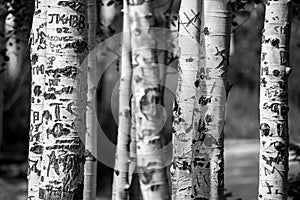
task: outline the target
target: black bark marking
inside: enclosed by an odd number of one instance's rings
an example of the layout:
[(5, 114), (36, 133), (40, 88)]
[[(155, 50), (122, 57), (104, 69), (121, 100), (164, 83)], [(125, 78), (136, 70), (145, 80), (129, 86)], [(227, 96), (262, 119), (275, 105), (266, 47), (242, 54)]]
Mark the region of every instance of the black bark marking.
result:
[(31, 59), (32, 65), (34, 65), (38, 62), (38, 58), (39, 58), (37, 54), (33, 54)]
[[(32, 171), (36, 173), (37, 173), (38, 176), (40, 176), (41, 170), (40, 171), (37, 167), (37, 165), (39, 161), (37, 160), (35, 161), (28, 159), (28, 168), (27, 175), (29, 176), (31, 172)], [(30, 166), (30, 162), (34, 163)]]
[(280, 64), (285, 66), (288, 67), (288, 65), (289, 53), (286, 51), (280, 51)]
[(148, 88), (145, 90), (145, 94), (142, 97), (140, 101), (140, 108), (141, 112), (145, 117), (148, 121), (148, 116), (153, 116), (157, 114), (156, 111), (157, 113), (155, 106), (156, 108), (156, 103), (157, 105), (160, 101), (160, 93), (158, 88)]
[(113, 5), (115, 2), (116, 1), (112, 0), (108, 2), (106, 6), (108, 7)]
[(198, 80), (197, 79), (194, 83), (194, 84), (197, 89), (200, 85), (200, 81)]
[(158, 187), (159, 189), (160, 185), (152, 185), (150, 188), (150, 189), (152, 192), (158, 190)]
[(272, 38), (274, 39), (270, 39), (272, 40), (270, 41), (272, 46), (278, 48), (279, 48), (279, 46), (280, 40), (277, 38)]
[(264, 77), (263, 79), (262, 77), (261, 81), (261, 85), (262, 83), (263, 87), (266, 87), (267, 82)]
[(187, 59), (186, 58), (186, 62), (193, 62), (195, 60), (191, 57)]
[(44, 96), (45, 100), (49, 100), (50, 99), (55, 100), (56, 99), (56, 95), (52, 93), (46, 93), (45, 91)]
[[(199, 28), (195, 23), (197, 23), (198, 20), (201, 21), (200, 16), (201, 18), (200, 12), (199, 12), (196, 14), (192, 9), (191, 11), (193, 15), (193, 16), (191, 19), (185, 11), (184, 14), (187, 19), (189, 21), (185, 23), (182, 22), (182, 24), (186, 25), (182, 27), (190, 27), (188, 26), (193, 25), (196, 29), (200, 29)], [(184, 29), (188, 32), (186, 28)]]
[(267, 186), (268, 190), (268, 193), (266, 194), (272, 194), (272, 190), (271, 192), (272, 188), (273, 187), (275, 187), (267, 182), (265, 182)]
[(260, 127), (260, 129), (262, 132), (263, 136), (268, 136), (270, 132), (270, 126), (268, 124), (264, 123), (262, 123)]
[(46, 121), (46, 125), (48, 120), (52, 120), (52, 116), (48, 110), (45, 110), (42, 115), (43, 119), (47, 120)]
[(59, 174), (60, 176), (59, 170), (58, 159), (57, 159), (54, 151), (52, 151), (50, 155), (46, 155), (49, 157), (49, 162), (47, 170), (47, 175), (49, 178), (50, 166), (53, 165), (54, 170), (58, 176)]
[(50, 74), (55, 78), (60, 77), (60, 73), (61, 74), (65, 76), (70, 78), (75, 79), (78, 73), (78, 69), (76, 67), (70, 66), (66, 66), (68, 67), (53, 70), (53, 69), (46, 70), (45, 72), (49, 77), (50, 75)]
[(52, 129), (48, 129), (47, 132), (48, 135), (46, 136), (52, 135), (56, 138), (61, 137), (61, 136), (70, 134), (71, 130), (70, 132), (70, 129), (66, 128), (62, 128), (64, 127), (62, 123), (55, 123)]
[(41, 86), (37, 85), (36, 87), (35, 85), (33, 92), (35, 97), (36, 96), (40, 96), (40, 94), (42, 94)]
[(35, 145), (29, 149), (31, 150), (30, 151), (36, 154), (40, 154), (40, 156), (43, 152), (43, 146), (41, 145)]
[(202, 95), (199, 99), (198, 103), (202, 106), (206, 106), (207, 104), (211, 103), (211, 98), (213, 97), (209, 96), (206, 97)]
[(204, 35), (209, 35), (210, 33), (208, 27), (204, 27), (203, 32)]
[(51, 102), (50, 107), (55, 106), (55, 114), (56, 120), (54, 121), (58, 121), (61, 120), (60, 117), (60, 105), (64, 105), (61, 103), (52, 103)]
[(71, 1), (59, 1), (58, 4), (60, 6), (69, 7), (74, 10), (76, 11), (80, 11), (78, 10), (83, 6), (84, 6), (83, 2), (82, 4), (80, 0), (73, 0)]
[(72, 47), (74, 48), (74, 52), (77, 53), (83, 53), (87, 48), (88, 50), (88, 45), (86, 41), (82, 40), (77, 40), (72, 43)]
[(267, 54), (268, 53), (262, 52), (261, 61), (264, 61)]

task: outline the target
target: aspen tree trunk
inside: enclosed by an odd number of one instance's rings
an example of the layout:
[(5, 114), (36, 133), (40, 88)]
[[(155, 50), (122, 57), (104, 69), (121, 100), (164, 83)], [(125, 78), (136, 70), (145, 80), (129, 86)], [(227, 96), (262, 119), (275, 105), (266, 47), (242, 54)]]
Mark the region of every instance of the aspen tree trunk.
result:
[(123, 36), (122, 43), (121, 72), (119, 94), (119, 119), (118, 134), (115, 167), (114, 180), (115, 182), (113, 191), (117, 192), (113, 195), (113, 199), (120, 200), (127, 200), (129, 197), (129, 176), (130, 154), (130, 143), (131, 121), (131, 107), (130, 103), (131, 91), (131, 81), (132, 75), (130, 47), (130, 39), (129, 24), (128, 9), (127, 0), (123, 0)]
[(7, 3), (8, 9), (8, 13), (5, 19), (5, 30), (6, 48), (6, 52), (7, 60), (5, 60), (6, 67), (5, 78), (6, 84), (8, 84), (9, 85), (5, 87), (9, 87), (10, 83), (15, 82), (21, 71), (22, 58), (23, 46), (23, 45), (19, 44), (21, 43), (22, 34), (24, 39), (24, 34), (25, 33), (20, 33), (21, 29), (20, 25), (19, 25), (21, 21), (20, 17), (15, 16), (16, 10), (12, 7), (11, 3)]
[(45, 68), (47, 64), (46, 49), (46, 44), (47, 8), (46, 1), (35, 1), (35, 7), (32, 25), (31, 36), (31, 51), (30, 55), (31, 63), (31, 74), (32, 78), (31, 89), (31, 99), (30, 122), (29, 144), (28, 167), (28, 199), (39, 199), (39, 190), (41, 175), (41, 170), (42, 156), (44, 149), (44, 145), (43, 141), (45, 136), (44, 127), (45, 120), (47, 120), (47, 114), (44, 110), (44, 97), (43, 95), (45, 91)]
[[(176, 25), (176, 19), (170, 18), (175, 16), (179, 9), (180, 0), (162, 0), (156, 0), (152, 2), (153, 12), (156, 24), (154, 25), (157, 27), (162, 27), (159, 29), (154, 29), (160, 33), (155, 33), (159, 35), (159, 46), (163, 48), (157, 48), (158, 61), (159, 65), (160, 87), (160, 93), (162, 100), (164, 97), (164, 93), (166, 82), (168, 64), (173, 61), (173, 56), (170, 52), (172, 51), (172, 47), (173, 43), (170, 43), (170, 39), (175, 36), (174, 32), (178, 33), (178, 26), (172, 30), (175, 32), (169, 31), (167, 30)], [(131, 157), (129, 178), (130, 188), (130, 200), (142, 199), (142, 195), (140, 190), (140, 186), (138, 180), (138, 173), (135, 167), (136, 165), (136, 123), (134, 118), (132, 118), (130, 153)], [(164, 140), (167, 136), (162, 136), (163, 144), (167, 142)], [(166, 126), (163, 127), (162, 134), (164, 135)], [(134, 113), (134, 107), (133, 105), (131, 112)], [(134, 105), (134, 100), (130, 104)], [(168, 173), (169, 167), (167, 167), (167, 175)], [(161, 103), (164, 107), (164, 103), (163, 101)], [(163, 119), (164, 123), (167, 119)]]
[(201, 1), (195, 0), (182, 0), (179, 12), (179, 33), (178, 44), (180, 48), (180, 53), (178, 71), (178, 84), (173, 108), (174, 112), (173, 131), (174, 129), (173, 142), (173, 155), (172, 176), (172, 199), (176, 200), (183, 199), (190, 199), (192, 186), (192, 176), (193, 172), (191, 167), (192, 161), (192, 155), (193, 123), (195, 92), (195, 84), (199, 63), (199, 58), (200, 54), (199, 50), (199, 37), (201, 17), (200, 13), (201, 11)]
[(201, 48), (200, 65), (195, 86), (197, 87), (196, 92), (195, 106), (194, 110), (195, 114), (193, 120), (195, 124), (194, 130), (192, 152), (193, 155), (191, 164), (193, 173), (192, 178), (192, 199), (204, 199), (215, 200), (224, 199), (223, 193), (224, 191), (224, 133), (225, 111), (226, 99), (230, 88), (227, 75), (230, 41), (231, 15), (230, 10), (230, 2), (227, 0), (203, 0), (203, 14), (201, 28), (200, 44)]
[[(3, 54), (4, 53), (0, 54), (0, 148), (2, 144), (3, 132), (3, 116), (4, 98), (4, 79), (5, 67), (3, 64), (3, 60), (5, 55)], [(3, 31), (4, 33), (4, 16), (0, 15), (0, 29), (1, 33)], [(0, 50), (2, 51), (5, 44), (4, 39), (4, 37), (0, 36)], [(3, 1), (0, 1), (1, 4), (3, 4)]]
[(261, 61), (260, 104), (260, 158), (259, 181), (259, 190), (258, 199), (262, 199), (283, 200), (287, 199), (288, 175), (288, 108), (288, 77), (291, 71), (289, 64), (290, 21), (290, 0), (269, 0), (266, 4), (264, 28), (262, 42)]
[(98, 121), (97, 116), (97, 112), (94, 107), (96, 99), (94, 98), (96, 93), (97, 86), (94, 82), (96, 74), (96, 55), (92, 51), (95, 46), (96, 42), (96, 31), (97, 7), (96, 0), (88, 0), (88, 46), (89, 50), (88, 61), (88, 69), (87, 76), (88, 80), (87, 101), (86, 126), (87, 126), (85, 142), (85, 153), (84, 178), (84, 187), (83, 200), (96, 200), (97, 164), (97, 159), (95, 158), (97, 153), (97, 125)]
[(143, 199), (146, 200), (152, 200), (169, 199), (167, 177), (161, 148), (162, 146), (161, 130), (163, 125), (163, 119), (161, 107), (160, 105), (161, 101), (159, 73), (157, 58), (155, 51), (156, 43), (154, 33), (150, 26), (154, 26), (154, 18), (150, 1), (129, 1), (129, 10), (131, 37), (133, 76), (132, 86), (133, 88), (134, 111), (133, 116), (136, 122), (137, 150), (137, 169), (139, 173), (139, 177)]
[(45, 96), (44, 108), (48, 121), (45, 122), (45, 129), (46, 133), (45, 140), (45, 148), (43, 156), (42, 167), (40, 190), (40, 198), (45, 199), (50, 199), (73, 200), (83, 198), (84, 150), (84, 144), (83, 142), (86, 131), (86, 101), (87, 96), (87, 92), (86, 66), (81, 64), (86, 55), (87, 45), (87, 1), (69, 1), (47, 0), (47, 40), (46, 44), (47, 54), (47, 61), (44, 98)]
[(107, 0), (103, 0), (101, 1), (100, 14), (100, 25), (102, 40), (104, 40), (108, 37), (112, 35), (116, 32), (115, 29), (116, 28), (112, 26), (112, 24), (117, 15), (120, 14), (121, 8), (119, 4), (117, 3), (118, 1)]

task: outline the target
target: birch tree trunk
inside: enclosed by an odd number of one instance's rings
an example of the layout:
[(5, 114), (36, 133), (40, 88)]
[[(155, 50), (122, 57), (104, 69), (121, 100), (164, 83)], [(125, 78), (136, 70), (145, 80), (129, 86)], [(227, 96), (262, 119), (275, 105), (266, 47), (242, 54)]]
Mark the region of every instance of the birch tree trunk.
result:
[(43, 95), (45, 91), (45, 68), (47, 63), (46, 50), (46, 37), (47, 15), (47, 8), (46, 1), (35, 1), (35, 7), (32, 25), (31, 36), (31, 74), (32, 78), (31, 89), (31, 100), (30, 123), (29, 143), (28, 176), (28, 199), (39, 199), (39, 188), (41, 176), (41, 170), (42, 156), (44, 149), (44, 143), (43, 141), (45, 136), (44, 127), (45, 120), (47, 120), (47, 114), (44, 110), (44, 97)]
[(118, 134), (116, 154), (115, 168), (114, 179), (114, 187), (113, 191), (116, 192), (113, 196), (113, 199), (120, 200), (127, 200), (129, 197), (129, 176), (130, 154), (130, 149), (131, 115), (131, 107), (130, 103), (131, 91), (131, 81), (132, 75), (130, 47), (130, 35), (129, 28), (128, 9), (127, 0), (123, 0), (123, 32), (122, 47), (121, 68), (121, 72), (119, 92), (119, 119)]
[(195, 106), (194, 110), (195, 114), (193, 120), (195, 124), (194, 130), (192, 151), (193, 156), (191, 161), (193, 174), (192, 181), (192, 199), (205, 199), (216, 200), (223, 199), (224, 185), (224, 134), (225, 108), (226, 100), (230, 87), (227, 77), (228, 60), (229, 56), (231, 19), (230, 4), (229, 0), (203, 0), (203, 17), (201, 27), (200, 45), (201, 49), (200, 65), (195, 86), (197, 87), (196, 91)]
[(200, 18), (201, 6), (202, 1), (194, 0), (182, 0), (179, 12), (179, 33), (178, 44), (180, 48), (179, 64), (178, 69), (178, 82), (174, 105), (173, 108), (174, 113), (173, 114), (174, 118), (173, 125), (174, 132), (173, 139), (173, 155), (172, 176), (172, 199), (176, 200), (183, 199), (190, 199), (192, 186), (192, 176), (193, 172), (191, 167), (192, 161), (192, 155), (193, 123), (195, 92), (195, 84), (199, 63), (199, 58), (200, 54), (199, 49)]
[[(3, 132), (3, 116), (4, 98), (4, 79), (5, 67), (3, 64), (5, 54), (3, 53), (1, 54), (0, 55), (0, 148), (2, 144)], [(4, 32), (4, 16), (2, 15), (0, 15), (0, 31), (3, 32)], [(2, 51), (5, 44), (3, 36), (0, 36), (0, 50)], [(1, 4), (3, 4), (3, 1), (0, 1)]]
[[(8, 87), (16, 80), (19, 75), (21, 71), (23, 47), (25, 45), (21, 44), (21, 39), (24, 39), (24, 31), (22, 34), (22, 27), (19, 27), (21, 23), (21, 17), (16, 15), (20, 11), (16, 9), (22, 9), (20, 8), (13, 8), (17, 6), (11, 4), (16, 4), (17, 2), (7, 2), (8, 9), (8, 13), (5, 19), (5, 30), (6, 48), (6, 52), (7, 60), (5, 60), (6, 68), (5, 76), (5, 80), (7, 85), (6, 87)], [(18, 2), (19, 3), (21, 4), (21, 2)]]
[[(1, 53), (0, 56), (0, 148), (2, 144), (3, 132), (3, 116), (4, 98), (4, 81), (5, 65), (3, 65), (3, 64), (5, 53)], [(3, 12), (0, 16), (0, 32), (4, 33), (4, 19)], [(4, 37), (0, 35), (0, 48), (1, 52), (5, 52), (3, 48), (5, 46)], [(3, 1), (0, 1), (0, 2), (3, 6)]]
[[(175, 36), (174, 32), (178, 33), (178, 25), (173, 32), (168, 30), (175, 23), (176, 19), (170, 18), (176, 16), (179, 9), (180, 0), (168, 1), (170, 0), (156, 0), (152, 2), (153, 14), (155, 21), (155, 27), (161, 27), (159, 28), (155, 28), (156, 34), (159, 35), (159, 48), (155, 49), (158, 57), (159, 68), (160, 90), (160, 94), (162, 99), (164, 98), (164, 88), (165, 90), (167, 72), (168, 64), (174, 62), (173, 55), (169, 52), (172, 52), (172, 47), (173, 43), (171, 44), (169, 40)], [(135, 118), (132, 118), (131, 126), (130, 159), (129, 179), (130, 187), (130, 200), (142, 199), (142, 195), (140, 190), (140, 186), (138, 180), (138, 173), (135, 167), (136, 167), (136, 123)], [(166, 119), (162, 119), (165, 123), (162, 131), (162, 135), (163, 144), (167, 143), (166, 140), (166, 134), (167, 132), (165, 128), (169, 128), (166, 124)], [(134, 108), (134, 100), (131, 101), (132, 106), (131, 113), (135, 113)], [(165, 106), (164, 109), (169, 109), (164, 104), (163, 100), (161, 103), (161, 105)], [(166, 167), (167, 171), (170, 167)]]
[(154, 26), (154, 18), (150, 1), (142, 1), (130, 1), (129, 4), (130, 29), (132, 34), (131, 37), (132, 59), (133, 72), (132, 83), (134, 90), (133, 89), (134, 111), (133, 116), (136, 122), (137, 150), (137, 166), (143, 199), (146, 200), (152, 200), (169, 199), (167, 177), (161, 148), (162, 146), (161, 130), (163, 125), (163, 119), (161, 107), (159, 104), (161, 103), (159, 72), (157, 60), (157, 55), (155, 55), (155, 50), (156, 44), (154, 32), (150, 28)]
[(262, 199), (283, 200), (287, 199), (288, 175), (288, 102), (288, 77), (291, 71), (289, 64), (290, 21), (290, 12), (289, 8), (290, 4), (290, 0), (269, 0), (266, 4), (264, 27), (262, 43), (261, 59), (260, 104), (260, 157), (259, 180), (259, 194), (258, 199)]
[(46, 133), (45, 140), (45, 148), (43, 156), (42, 167), (40, 190), (40, 198), (45, 199), (52, 199), (71, 200), (83, 198), (84, 150), (84, 144), (83, 142), (86, 131), (86, 116), (86, 104), (87, 92), (86, 66), (81, 64), (86, 54), (87, 46), (87, 1), (69, 1), (47, 0), (47, 40), (46, 44), (47, 54), (47, 61), (44, 98), (45, 96), (44, 108), (46, 117), (45, 128)]
[(86, 126), (87, 126), (85, 142), (86, 153), (85, 153), (84, 178), (84, 187), (83, 200), (96, 200), (97, 172), (97, 136), (97, 125), (98, 121), (97, 116), (97, 112), (94, 107), (96, 99), (94, 98), (96, 94), (97, 86), (94, 82), (96, 73), (96, 55), (92, 51), (95, 46), (96, 42), (96, 33), (97, 5), (96, 0), (88, 0), (88, 36), (88, 46), (89, 50), (88, 61), (88, 69), (87, 76), (88, 80), (87, 101)]
[(119, 1), (106, 0), (102, 0), (101, 2), (100, 11), (100, 25), (102, 40), (104, 40), (108, 37), (114, 35), (112, 34), (116, 33), (115, 27), (113, 27), (113, 22), (118, 14), (120, 14), (121, 10), (121, 8), (119, 4)]

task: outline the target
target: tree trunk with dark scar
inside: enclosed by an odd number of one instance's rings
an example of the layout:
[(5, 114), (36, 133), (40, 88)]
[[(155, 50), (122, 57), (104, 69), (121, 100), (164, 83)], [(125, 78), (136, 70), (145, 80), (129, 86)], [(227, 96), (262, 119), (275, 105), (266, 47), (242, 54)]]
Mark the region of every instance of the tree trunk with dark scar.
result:
[(192, 161), (192, 150), (193, 128), (194, 105), (196, 88), (195, 84), (197, 73), (199, 66), (200, 55), (199, 48), (199, 34), (201, 18), (201, 5), (202, 1), (194, 0), (182, 0), (179, 12), (179, 36), (178, 41), (180, 49), (180, 53), (178, 70), (178, 83), (174, 105), (173, 107), (174, 111), (173, 116), (174, 116), (173, 127), (174, 131), (173, 140), (173, 164), (171, 168), (172, 178), (172, 199), (176, 200), (187, 199), (191, 199), (192, 179), (193, 172), (191, 167)]
[(31, 62), (31, 74), (32, 78), (31, 89), (31, 100), (30, 123), (29, 144), (28, 167), (28, 199), (39, 199), (39, 187), (41, 178), (42, 162), (42, 155), (44, 151), (44, 143), (43, 141), (45, 137), (44, 125), (47, 119), (47, 113), (44, 112), (44, 97), (43, 95), (45, 91), (45, 68), (47, 64), (46, 49), (46, 30), (47, 22), (46, 24), (47, 17), (46, 2), (44, 1), (41, 2), (35, 1), (35, 10), (33, 18), (31, 34), (31, 52), (30, 56)]
[[(47, 136), (44, 140), (45, 145), (42, 163), (41, 180), (39, 191), (40, 198), (45, 199), (78, 200), (83, 198), (84, 159), (84, 139), (86, 131), (86, 126), (87, 78), (87, 69), (86, 65), (81, 65), (83, 60), (87, 54), (88, 47), (87, 34), (87, 1), (69, 1), (47, 0), (47, 26), (46, 30), (47, 38), (46, 44), (47, 58), (47, 64), (45, 72), (46, 76), (45, 78), (44, 109), (48, 114), (48, 119), (45, 123), (44, 127)], [(56, 39), (57, 37), (63, 39)]]
[(144, 200), (166, 200), (170, 198), (166, 172), (165, 167), (162, 150), (162, 136), (161, 132), (163, 125), (163, 119), (161, 106), (160, 104), (162, 100), (161, 97), (159, 73), (157, 58), (155, 54), (155, 48), (157, 45), (155, 38), (154, 32), (151, 28), (154, 24), (154, 18), (150, 1), (129, 1), (129, 11), (131, 36), (132, 58), (133, 75), (132, 80), (134, 109), (133, 117), (135, 118), (136, 128), (137, 168), (139, 175), (140, 184), (143, 197)]
[(224, 190), (224, 136), (225, 108), (227, 96), (230, 86), (227, 77), (227, 73), (229, 54), (231, 20), (230, 1), (226, 0), (203, 0), (203, 15), (201, 23), (201, 28), (200, 45), (201, 49), (200, 64), (195, 84), (196, 88), (196, 93), (194, 113), (194, 133), (192, 143), (192, 158), (191, 167), (193, 172), (192, 183), (192, 199), (200, 199), (219, 200), (224, 198), (223, 194)]
[(262, 42), (260, 80), (260, 156), (259, 179), (259, 190), (258, 199), (287, 200), (288, 176), (288, 142), (289, 138), (288, 133), (288, 77), (291, 71), (289, 64), (290, 20), (290, 0), (268, 0), (266, 4), (265, 18)]

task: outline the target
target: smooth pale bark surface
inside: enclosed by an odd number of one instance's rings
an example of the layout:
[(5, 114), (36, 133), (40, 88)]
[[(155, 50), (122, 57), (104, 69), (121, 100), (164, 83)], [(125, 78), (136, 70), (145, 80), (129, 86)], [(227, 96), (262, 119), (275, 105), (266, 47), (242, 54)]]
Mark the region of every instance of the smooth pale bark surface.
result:
[(194, 121), (195, 125), (192, 146), (193, 151), (192, 166), (193, 175), (192, 180), (192, 199), (207, 199), (214, 200), (223, 199), (224, 185), (224, 158), (223, 154), (224, 148), (224, 135), (225, 109), (226, 99), (230, 88), (227, 78), (228, 59), (229, 55), (231, 15), (230, 14), (230, 2), (227, 0), (203, 0), (203, 15), (201, 23), (201, 33), (200, 40), (201, 50), (200, 65), (196, 81), (194, 83), (197, 88), (195, 103), (194, 116)]
[(45, 125), (46, 136), (44, 137), (45, 147), (43, 157), (40, 190), (40, 198), (45, 199), (56, 199), (67, 200), (82, 199), (83, 190), (84, 148), (84, 138), (86, 131), (85, 120), (87, 91), (86, 66), (81, 64), (86, 55), (87, 49), (87, 1), (81, 1), (75, 4), (71, 1), (47, 0), (47, 39), (46, 43), (47, 55), (47, 66), (45, 71), (46, 77), (45, 81), (44, 108), (47, 118)]
[(40, 2), (36, 1), (35, 4), (35, 10), (33, 18), (31, 34), (31, 52), (30, 56), (31, 60), (31, 74), (32, 78), (31, 89), (31, 99), (30, 122), (29, 144), (28, 175), (28, 199), (39, 199), (39, 190), (41, 170), (42, 156), (44, 149), (44, 145), (43, 140), (45, 136), (44, 127), (44, 123), (49, 119), (47, 118), (48, 114), (44, 110), (44, 97), (43, 95), (45, 91), (45, 68), (47, 64), (46, 49), (46, 23), (47, 15), (46, 6), (47, 6), (45, 1)]
[(123, 0), (123, 22), (122, 51), (121, 64), (120, 75), (119, 98), (119, 117), (118, 134), (115, 163), (114, 180), (114, 185), (113, 192), (116, 192), (113, 195), (113, 199), (120, 200), (127, 200), (128, 198), (130, 185), (129, 181), (129, 168), (131, 161), (130, 155), (131, 129), (131, 107), (130, 103), (131, 91), (131, 83), (132, 73), (130, 47), (130, 42), (129, 21), (127, 0)]
[(178, 72), (178, 83), (173, 110), (173, 114), (174, 118), (173, 125), (174, 132), (173, 137), (173, 164), (171, 168), (172, 184), (172, 199), (177, 200), (186, 199), (190, 199), (192, 186), (192, 174), (193, 174), (191, 166), (192, 162), (192, 154), (193, 124), (195, 93), (195, 84), (199, 63), (199, 58), (200, 54), (199, 50), (199, 37), (200, 23), (201, 1), (195, 0), (182, 0), (179, 12), (179, 34), (178, 43), (180, 50)]
[(167, 177), (161, 148), (162, 146), (162, 137), (161, 132), (163, 124), (163, 119), (161, 106), (159, 105), (161, 101), (159, 73), (157, 58), (155, 54), (156, 40), (153, 29), (152, 31), (150, 26), (154, 26), (154, 18), (150, 1), (129, 1), (129, 10), (131, 37), (132, 57), (133, 75), (132, 80), (133, 87), (134, 111), (133, 116), (136, 122), (137, 156), (137, 172), (138, 170), (142, 194), (144, 200), (150, 200), (170, 199), (169, 195)]
[(88, 6), (88, 50), (89, 48), (87, 76), (88, 81), (87, 100), (86, 123), (85, 153), (84, 178), (84, 187), (83, 200), (96, 200), (97, 164), (97, 125), (98, 121), (97, 116), (97, 112), (94, 107), (96, 99), (95, 98), (97, 87), (96, 83), (94, 81), (96, 78), (97, 63), (96, 60), (96, 54), (92, 51), (96, 44), (96, 35), (97, 5), (96, 0), (87, 0)]
[(266, 200), (270, 199), (275, 200), (282, 200), (287, 199), (288, 175), (288, 88), (288, 77), (291, 71), (289, 64), (290, 21), (289, 10), (290, 0), (279, 0), (277, 1), (267, 1), (266, 6), (264, 27), (262, 43), (261, 60), (260, 101), (260, 155), (259, 190), (258, 199)]

